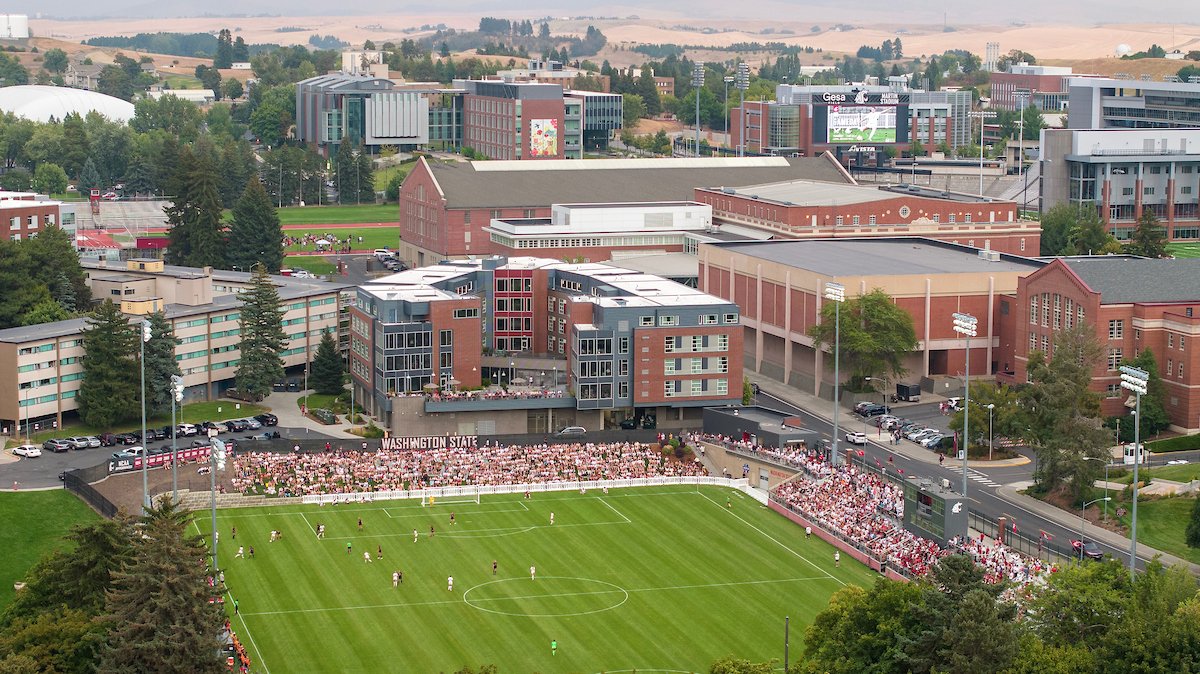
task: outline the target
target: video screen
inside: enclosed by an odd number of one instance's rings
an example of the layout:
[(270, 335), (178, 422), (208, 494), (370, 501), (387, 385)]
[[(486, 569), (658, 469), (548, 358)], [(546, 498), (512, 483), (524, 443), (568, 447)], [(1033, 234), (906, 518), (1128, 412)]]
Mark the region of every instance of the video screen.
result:
[(830, 105), (828, 109), (827, 124), (827, 142), (831, 144), (864, 143), (897, 143), (897, 106)]

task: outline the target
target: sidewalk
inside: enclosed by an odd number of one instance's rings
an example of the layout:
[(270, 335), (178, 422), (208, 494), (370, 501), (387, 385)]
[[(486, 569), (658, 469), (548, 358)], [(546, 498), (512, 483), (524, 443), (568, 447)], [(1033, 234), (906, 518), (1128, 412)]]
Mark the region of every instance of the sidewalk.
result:
[(260, 404), (269, 408), (278, 419), (278, 426), (290, 428), (306, 428), (320, 433), (337, 437), (362, 438), (348, 431), (353, 426), (348, 423), (348, 415), (340, 415), (338, 424), (324, 425), (301, 414), (298, 402), (300, 398), (306, 394), (302, 392), (273, 392), (264, 399)]
[[(1077, 516), (1032, 497), (1019, 493), (1028, 484), (1000, 485), (996, 491), (1003, 499), (1024, 510), (1051, 521), (1069, 530), (1078, 531), (1080, 522)], [(820, 399), (811, 394), (751, 372), (746, 372), (750, 381), (759, 385), (761, 390), (787, 401), (827, 421), (831, 421), (832, 413), (831, 401)], [(1087, 528), (1087, 536), (1119, 549), (1128, 549), (1130, 542), (1127, 537), (1096, 526)], [(1145, 558), (1160, 557), (1165, 565), (1179, 564), (1186, 566), (1195, 574), (1200, 574), (1200, 566), (1152, 548), (1139, 541), (1139, 556)], [(860, 430), (871, 436), (878, 432), (877, 428), (861, 420), (850, 411), (843, 408), (839, 413), (839, 426), (840, 430)], [(937, 463), (936, 454), (924, 450), (915, 452), (903, 451), (917, 448), (911, 442), (899, 445), (888, 445), (889, 449), (910, 459), (932, 463)], [(1022, 465), (1011, 460), (1002, 462), (969, 462), (968, 466), (974, 468)]]

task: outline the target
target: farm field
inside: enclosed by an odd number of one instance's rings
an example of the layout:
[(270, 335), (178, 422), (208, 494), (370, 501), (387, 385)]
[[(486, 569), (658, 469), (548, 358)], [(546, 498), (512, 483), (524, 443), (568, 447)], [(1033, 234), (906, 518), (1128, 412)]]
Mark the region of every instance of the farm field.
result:
[[(793, 649), (799, 648), (802, 631), (840, 586), (873, 583), (874, 573), (848, 558), (835, 568), (832, 547), (740, 493), (713, 487), (649, 487), (582, 494), (570, 492), (484, 496), (481, 503), (438, 503), (430, 507), (409, 501), (223, 510), (218, 513), (219, 557), (230, 594), (225, 603), (243, 639), (258, 670), (279, 673), (313, 671), (373, 672), (382, 671), (437, 672), (494, 663), (501, 672), (706, 671), (714, 660), (730, 654), (755, 660), (781, 659), (784, 616), (791, 617)], [(255, 558), (235, 558), (237, 546), (255, 547)], [(209, 517), (197, 516), (196, 527), (208, 533)], [(402, 570), (404, 583), (393, 589), (392, 572)], [(319, 541), (314, 534), (317, 523), (326, 525), (326, 537)], [(270, 530), (282, 531), (282, 541), (269, 542)]]

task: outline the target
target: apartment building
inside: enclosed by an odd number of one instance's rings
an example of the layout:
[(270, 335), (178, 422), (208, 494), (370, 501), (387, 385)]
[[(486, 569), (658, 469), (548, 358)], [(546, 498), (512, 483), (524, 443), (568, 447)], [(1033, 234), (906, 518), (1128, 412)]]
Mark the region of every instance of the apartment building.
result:
[(45, 225), (60, 224), (60, 214), (61, 202), (47, 199), (43, 196), (28, 192), (16, 192), (0, 191), (0, 238), (11, 240), (21, 240), (35, 236)]
[[(205, 400), (217, 397), (232, 385), (240, 358), (240, 301), (237, 295), (251, 286), (250, 273), (168, 266), (160, 260), (132, 259), (118, 265), (87, 259), (83, 263), (94, 300), (112, 299), (133, 322), (154, 311), (164, 311), (180, 341), (175, 354), (184, 376), (186, 401)], [(63, 416), (78, 409), (75, 399), (82, 375), (82, 335), (87, 319), (78, 319), (0, 330), (0, 427), (11, 429), (28, 420), (62, 423)], [(285, 367), (301, 371), (313, 356), (326, 329), (337, 335), (343, 307), (339, 295), (352, 286), (315, 280), (271, 276), (278, 289), (284, 312), (282, 323), (288, 342), (282, 356)]]

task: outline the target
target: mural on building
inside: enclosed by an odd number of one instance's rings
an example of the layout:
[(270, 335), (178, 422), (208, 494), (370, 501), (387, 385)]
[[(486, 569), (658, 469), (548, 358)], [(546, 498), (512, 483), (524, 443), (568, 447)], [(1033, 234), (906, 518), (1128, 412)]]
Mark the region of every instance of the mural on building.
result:
[(558, 156), (558, 119), (531, 119), (530, 124), (530, 156), (537, 157)]

